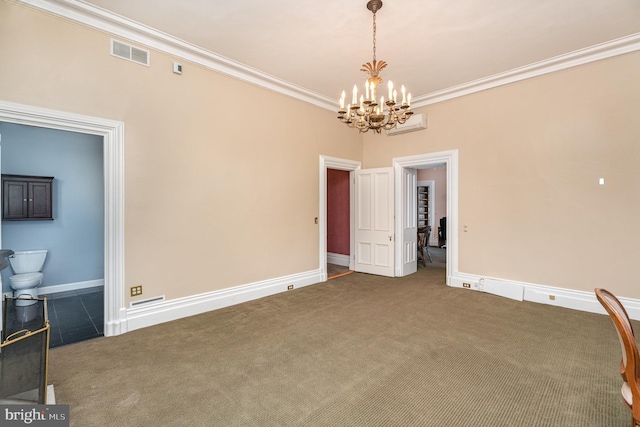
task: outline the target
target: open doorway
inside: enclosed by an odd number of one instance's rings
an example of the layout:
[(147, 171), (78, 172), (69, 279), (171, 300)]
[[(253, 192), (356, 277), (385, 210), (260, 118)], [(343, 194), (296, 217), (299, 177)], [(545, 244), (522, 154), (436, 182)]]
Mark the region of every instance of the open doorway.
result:
[[(402, 178), (412, 175), (413, 172), (440, 168), (446, 178), (446, 189), (444, 193), (446, 207), (438, 209), (434, 209), (433, 226), (436, 231), (440, 224), (439, 217), (436, 223), (436, 218), (444, 209), (446, 226), (442, 227), (444, 233), (440, 236), (447, 243), (439, 246), (443, 246), (446, 265), (446, 285), (452, 285), (452, 277), (458, 272), (458, 243), (457, 235), (458, 213), (458, 150), (431, 153), (392, 159), (395, 173), (396, 199), (396, 218), (404, 219), (396, 222), (396, 250), (395, 271), (397, 277), (412, 273), (406, 266), (417, 261), (417, 256), (411, 257), (411, 251), (403, 250), (406, 245), (404, 232), (407, 227), (405, 219), (415, 217), (417, 209), (417, 172), (415, 176), (415, 184), (408, 190), (405, 185), (407, 180)], [(438, 190), (436, 183), (436, 197), (444, 195)], [(428, 177), (423, 176), (423, 181), (429, 181)], [(434, 215), (437, 210), (438, 215)]]
[(350, 171), (329, 168), (327, 169), (326, 196), (327, 203), (326, 207), (327, 219), (327, 275), (329, 280), (349, 274), (354, 271), (349, 269), (350, 262), (350, 237), (351, 233), (350, 226), (350, 203), (351, 199), (350, 190)]
[[(96, 135), (4, 122), (0, 122), (2, 153), (0, 164), (3, 178), (19, 179), (42, 176), (52, 177), (51, 219), (28, 220), (2, 219), (0, 230), (2, 248), (14, 250), (18, 255), (24, 251), (45, 251), (44, 264), (40, 271), (43, 275), (42, 283), (34, 290), (38, 297), (46, 296), (50, 327), (50, 347), (56, 347), (104, 335), (104, 227), (103, 138)], [(3, 293), (13, 293), (9, 278), (16, 272), (9, 268), (2, 272)]]
[(124, 305), (124, 123), (95, 117), (0, 101), (0, 121), (89, 134), (102, 137), (103, 143), (104, 235), (104, 316), (103, 320), (105, 336), (118, 335), (127, 331), (127, 314)]
[(430, 165), (417, 169), (417, 182), (418, 204), (417, 208), (418, 222), (418, 230), (427, 230), (422, 237), (424, 249), (419, 248), (419, 253), (418, 268), (432, 266), (446, 268), (446, 240), (447, 184), (446, 163)]
[[(320, 177), (319, 200), (319, 216), (317, 222), (319, 226), (319, 265), (323, 282), (328, 279), (328, 269), (327, 267), (329, 255), (327, 243), (327, 193), (328, 189), (327, 182), (329, 170), (346, 171), (349, 175), (348, 189), (349, 199), (349, 248), (348, 257), (339, 257), (341, 263), (345, 265), (348, 261), (348, 270), (354, 270), (354, 236), (353, 232), (355, 220), (354, 203), (353, 195), (354, 193), (354, 181), (353, 172), (360, 169), (361, 165), (360, 162), (346, 159), (342, 159), (328, 156), (320, 155), (319, 162)], [(334, 263), (336, 258), (331, 258)]]

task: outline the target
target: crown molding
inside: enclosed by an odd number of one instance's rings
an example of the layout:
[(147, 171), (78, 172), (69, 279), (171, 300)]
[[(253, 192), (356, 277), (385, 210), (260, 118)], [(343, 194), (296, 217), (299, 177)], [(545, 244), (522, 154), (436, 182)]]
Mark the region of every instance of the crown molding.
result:
[[(79, 0), (18, 0), (19, 2), (129, 40), (166, 53), (201, 65), (205, 67), (241, 80), (303, 101), (335, 112), (339, 106), (336, 100), (306, 89), (172, 36)], [(640, 32), (631, 35), (596, 45), (463, 84), (413, 98), (412, 107), (417, 108), (531, 78), (600, 60), (640, 50)]]
[(412, 108), (417, 108), (429, 105), (500, 86), (562, 70), (600, 60), (640, 50), (640, 32), (627, 36), (555, 57), (467, 83), (428, 94), (415, 97), (412, 103)]
[(70, 20), (146, 46), (182, 59), (193, 62), (216, 71), (255, 85), (269, 89), (274, 91), (332, 111), (337, 110), (337, 102), (333, 99), (311, 91), (192, 44), (147, 26), (97, 7), (78, 0), (20, 0), (18, 2), (34, 7)]

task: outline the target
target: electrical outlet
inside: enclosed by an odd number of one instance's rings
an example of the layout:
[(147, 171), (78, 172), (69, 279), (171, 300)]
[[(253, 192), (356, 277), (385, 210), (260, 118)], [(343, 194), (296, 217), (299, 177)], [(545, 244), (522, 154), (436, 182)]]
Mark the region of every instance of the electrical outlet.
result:
[(469, 283), (463, 283), (463, 287), (466, 288), (471, 288), (471, 284)]
[(288, 285), (287, 289), (289, 290), (293, 290), (294, 289), (294, 285)]
[(136, 286), (134, 286), (130, 288), (130, 292), (132, 297), (138, 296), (142, 295), (142, 286), (140, 285)]

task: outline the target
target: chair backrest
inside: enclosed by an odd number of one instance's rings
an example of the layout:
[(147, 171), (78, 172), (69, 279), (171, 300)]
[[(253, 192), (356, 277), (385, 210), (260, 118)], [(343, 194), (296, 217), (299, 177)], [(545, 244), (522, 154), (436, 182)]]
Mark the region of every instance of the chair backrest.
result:
[(417, 245), (420, 250), (424, 247), (428, 247), (428, 243), (431, 230), (431, 227), (427, 225), (427, 226), (418, 229), (417, 237), (418, 241)]
[(614, 295), (605, 289), (595, 289), (595, 293), (597, 298), (609, 315), (615, 326), (620, 342), (622, 353), (622, 360), (620, 368), (620, 373), (624, 381), (630, 384), (631, 390), (640, 392), (637, 385), (638, 381), (637, 371), (639, 367), (638, 364), (640, 360), (632, 326), (628, 315), (624, 307)]

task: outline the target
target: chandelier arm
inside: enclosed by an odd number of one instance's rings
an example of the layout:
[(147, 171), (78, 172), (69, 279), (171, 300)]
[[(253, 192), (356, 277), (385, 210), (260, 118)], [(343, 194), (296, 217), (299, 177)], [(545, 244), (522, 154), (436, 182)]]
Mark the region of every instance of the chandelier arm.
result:
[(356, 128), (357, 128), (362, 132), (364, 128), (364, 131), (368, 130), (369, 127), (367, 122), (363, 121), (356, 124)]
[(396, 127), (398, 123), (399, 122), (393, 121), (389, 121), (384, 127), (385, 130), (390, 130)]

